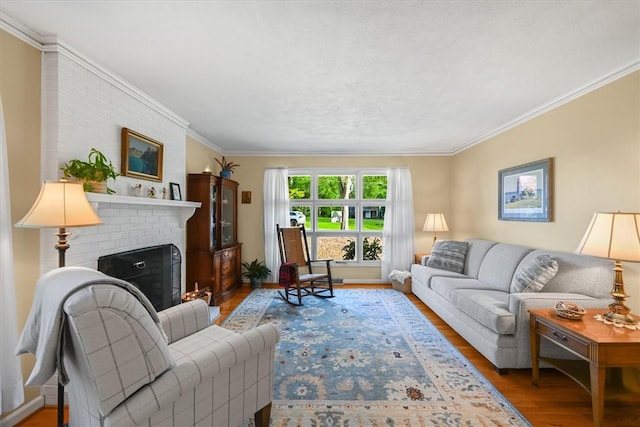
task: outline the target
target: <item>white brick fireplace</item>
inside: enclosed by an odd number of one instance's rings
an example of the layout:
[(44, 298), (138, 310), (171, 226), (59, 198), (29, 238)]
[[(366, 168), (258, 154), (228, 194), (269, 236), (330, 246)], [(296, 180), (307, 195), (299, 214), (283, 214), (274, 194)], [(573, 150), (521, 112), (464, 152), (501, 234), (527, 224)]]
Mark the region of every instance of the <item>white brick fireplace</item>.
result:
[[(87, 193), (87, 197), (102, 220), (103, 225), (70, 229), (70, 247), (66, 253), (66, 265), (77, 265), (97, 269), (97, 261), (100, 256), (163, 244), (174, 244), (179, 248), (184, 260), (185, 251), (186, 221), (201, 204), (192, 202)], [(58, 266), (57, 251), (53, 250), (57, 240), (50, 230), (44, 230), (42, 270), (48, 271)], [(185, 290), (185, 262), (182, 266), (182, 289)]]
[[(178, 183), (186, 195), (186, 135), (188, 122), (128, 82), (93, 62), (87, 57), (54, 38), (47, 38), (43, 44), (43, 115), (42, 178), (48, 180), (56, 180), (61, 176), (60, 167), (73, 158), (86, 159), (91, 147), (100, 150), (112, 161), (118, 171), (121, 166), (121, 129), (126, 127), (141, 133), (163, 144), (164, 156), (162, 182), (149, 181), (122, 176), (108, 183), (118, 195), (88, 195), (105, 225), (71, 229), (70, 247), (66, 255), (66, 264), (96, 268), (98, 257), (113, 253), (170, 243), (177, 245), (184, 257), (186, 237), (185, 223), (195, 207), (186, 202), (147, 198), (147, 191), (153, 185), (160, 195), (162, 188), (169, 188), (169, 183)], [(55, 241), (51, 230), (43, 230), (40, 256), (42, 273), (57, 267), (57, 254), (54, 249)], [(134, 185), (142, 185), (141, 197), (132, 197)], [(183, 290), (185, 276), (183, 263)]]
[[(201, 203), (147, 198), (147, 190), (153, 186), (161, 194), (161, 188), (169, 188), (169, 183), (177, 183), (186, 195), (186, 137), (188, 122), (126, 81), (106, 70), (83, 55), (54, 38), (48, 38), (42, 43), (43, 59), (42, 163), (41, 175), (44, 180), (58, 180), (61, 176), (60, 167), (73, 158), (86, 159), (91, 148), (96, 148), (107, 156), (119, 171), (121, 160), (121, 128), (127, 127), (162, 143), (164, 151), (162, 182), (147, 181), (128, 177), (120, 177), (108, 184), (117, 191), (117, 195), (87, 194), (89, 200), (104, 223), (98, 226), (70, 228), (69, 248), (66, 253), (66, 264), (97, 268), (97, 261), (100, 256), (158, 245), (173, 244), (179, 248), (183, 259), (181, 273), (183, 293), (185, 288), (185, 269), (186, 221)], [(58, 267), (58, 255), (55, 249), (56, 239), (51, 229), (41, 230), (40, 267), (42, 274)], [(45, 403), (55, 405), (57, 401), (57, 379), (55, 375), (40, 391)], [(133, 185), (142, 185), (141, 197), (133, 197)]]

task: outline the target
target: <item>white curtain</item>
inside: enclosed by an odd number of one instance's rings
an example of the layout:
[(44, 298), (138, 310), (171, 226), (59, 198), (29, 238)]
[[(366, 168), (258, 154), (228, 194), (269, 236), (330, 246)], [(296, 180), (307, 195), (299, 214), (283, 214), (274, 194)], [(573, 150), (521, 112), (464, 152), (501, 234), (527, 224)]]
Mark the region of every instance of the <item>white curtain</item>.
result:
[(394, 270), (409, 270), (414, 256), (414, 249), (415, 245), (414, 236), (415, 229), (414, 220), (413, 196), (410, 172), (408, 168), (388, 169), (387, 178), (387, 194), (383, 233), (383, 259), (381, 269), (381, 277), (383, 281), (387, 281), (390, 272)]
[(263, 199), (264, 223), (264, 238), (265, 264), (272, 271), (271, 282), (276, 282), (278, 279), (278, 272), (281, 262), (279, 254), (278, 244), (276, 230), (276, 223), (286, 227), (289, 223), (289, 201), (288, 178), (288, 168), (277, 168), (273, 169), (266, 169), (264, 176)]
[(0, 414), (14, 410), (24, 401), (23, 380), (21, 372), (20, 360), (15, 354), (15, 350), (18, 336), (12, 244), (12, 232), (7, 151), (6, 136), (2, 100), (0, 96), (0, 234), (0, 325), (2, 325), (0, 336)]

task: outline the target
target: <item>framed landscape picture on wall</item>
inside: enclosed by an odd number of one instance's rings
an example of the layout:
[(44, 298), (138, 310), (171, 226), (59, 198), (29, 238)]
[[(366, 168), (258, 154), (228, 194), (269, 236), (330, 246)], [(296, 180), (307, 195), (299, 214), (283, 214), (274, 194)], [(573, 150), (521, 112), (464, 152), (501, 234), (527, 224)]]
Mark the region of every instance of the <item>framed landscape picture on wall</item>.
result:
[(130, 177), (162, 182), (163, 162), (163, 144), (139, 133), (126, 128), (122, 128), (122, 150), (121, 154), (122, 166), (122, 175)]
[(553, 220), (553, 158), (545, 159), (501, 170), (498, 174), (499, 204), (498, 220), (549, 222)]

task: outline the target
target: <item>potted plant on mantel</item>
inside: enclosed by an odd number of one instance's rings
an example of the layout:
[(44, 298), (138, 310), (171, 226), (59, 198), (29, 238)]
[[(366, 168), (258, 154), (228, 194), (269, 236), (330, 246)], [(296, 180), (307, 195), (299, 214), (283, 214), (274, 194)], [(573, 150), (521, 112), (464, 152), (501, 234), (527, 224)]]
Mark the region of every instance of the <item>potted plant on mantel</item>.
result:
[(235, 163), (232, 161), (227, 161), (223, 155), (221, 160), (216, 158), (215, 160), (219, 165), (221, 169), (220, 173), (220, 177), (224, 178), (229, 179), (234, 171), (235, 168), (239, 166), (239, 164)]
[(256, 259), (251, 262), (243, 262), (242, 266), (245, 271), (242, 273), (242, 277), (250, 279), (250, 284), (252, 289), (256, 289), (261, 288), (263, 280), (267, 278), (271, 273), (271, 270), (265, 265), (263, 261), (259, 261)]
[(90, 192), (114, 194), (115, 190), (109, 188), (107, 185), (107, 179), (114, 179), (119, 175), (112, 163), (105, 155), (93, 147), (88, 156), (88, 161), (73, 159), (66, 163), (61, 169), (66, 179), (72, 177), (83, 183), (83, 187), (86, 192)]

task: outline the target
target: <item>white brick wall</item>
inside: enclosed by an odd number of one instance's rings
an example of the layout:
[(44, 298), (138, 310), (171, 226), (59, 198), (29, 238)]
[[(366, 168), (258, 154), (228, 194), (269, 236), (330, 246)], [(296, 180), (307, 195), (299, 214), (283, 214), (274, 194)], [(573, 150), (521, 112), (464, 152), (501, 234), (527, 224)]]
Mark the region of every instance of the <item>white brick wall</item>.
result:
[[(94, 147), (104, 153), (120, 171), (121, 165), (121, 128), (127, 127), (162, 143), (164, 148), (163, 183), (122, 177), (108, 183), (120, 195), (132, 195), (132, 185), (143, 184), (143, 196), (151, 186), (155, 187), (160, 197), (162, 187), (168, 188), (170, 182), (179, 183), (186, 195), (186, 130), (188, 123), (132, 86), (53, 39), (44, 43), (43, 72), (43, 135), (41, 176), (46, 180), (56, 180), (62, 176), (60, 169), (64, 163), (74, 158), (86, 159), (90, 149)], [(186, 231), (182, 208), (173, 206), (144, 205), (100, 202), (97, 206), (97, 214), (104, 220), (104, 225), (68, 229), (72, 234), (69, 239), (70, 247), (66, 252), (66, 265), (77, 265), (96, 268), (99, 256), (151, 246), (173, 243), (180, 249), (183, 258), (182, 269), (182, 289), (185, 289), (185, 257)], [(57, 240), (50, 228), (41, 232), (40, 258), (41, 274), (58, 266), (58, 253), (54, 248)], [(47, 404), (57, 405), (57, 375), (39, 390)]]
[[(97, 260), (100, 256), (151, 246), (173, 243), (179, 248), (184, 259), (185, 254), (184, 247), (185, 228), (181, 221), (179, 208), (163, 206), (129, 205), (105, 203), (99, 203), (97, 212), (105, 224), (98, 226), (72, 228), (68, 230), (72, 233), (69, 240), (70, 246), (66, 253), (66, 265), (79, 265), (97, 269)], [(57, 253), (54, 249), (56, 238), (49, 232), (48, 243), (49, 247), (45, 254), (46, 264), (53, 268), (57, 267)]]
[[(169, 182), (179, 183), (186, 191), (186, 130), (188, 123), (129, 84), (91, 62), (67, 47), (52, 40), (45, 48), (43, 63), (44, 89), (42, 177), (51, 181), (61, 177), (60, 167), (72, 158), (86, 159), (90, 149), (94, 147), (104, 153), (120, 171), (121, 165), (121, 128), (127, 127), (162, 143), (164, 148), (163, 183), (123, 177), (109, 182), (110, 187), (116, 190), (118, 195), (131, 195), (133, 185), (142, 183), (144, 196), (152, 185), (160, 196), (162, 187), (169, 188)], [(173, 243), (180, 249), (184, 260), (186, 230), (181, 222), (180, 208), (164, 206), (131, 205), (99, 203), (98, 212), (105, 225), (71, 229), (70, 248), (66, 254), (66, 265), (79, 265), (97, 268), (97, 258), (103, 255), (160, 244)], [(58, 266), (57, 253), (54, 249), (56, 241), (52, 230), (43, 230), (41, 247), (42, 273)], [(184, 286), (184, 265), (183, 261), (183, 290)]]

